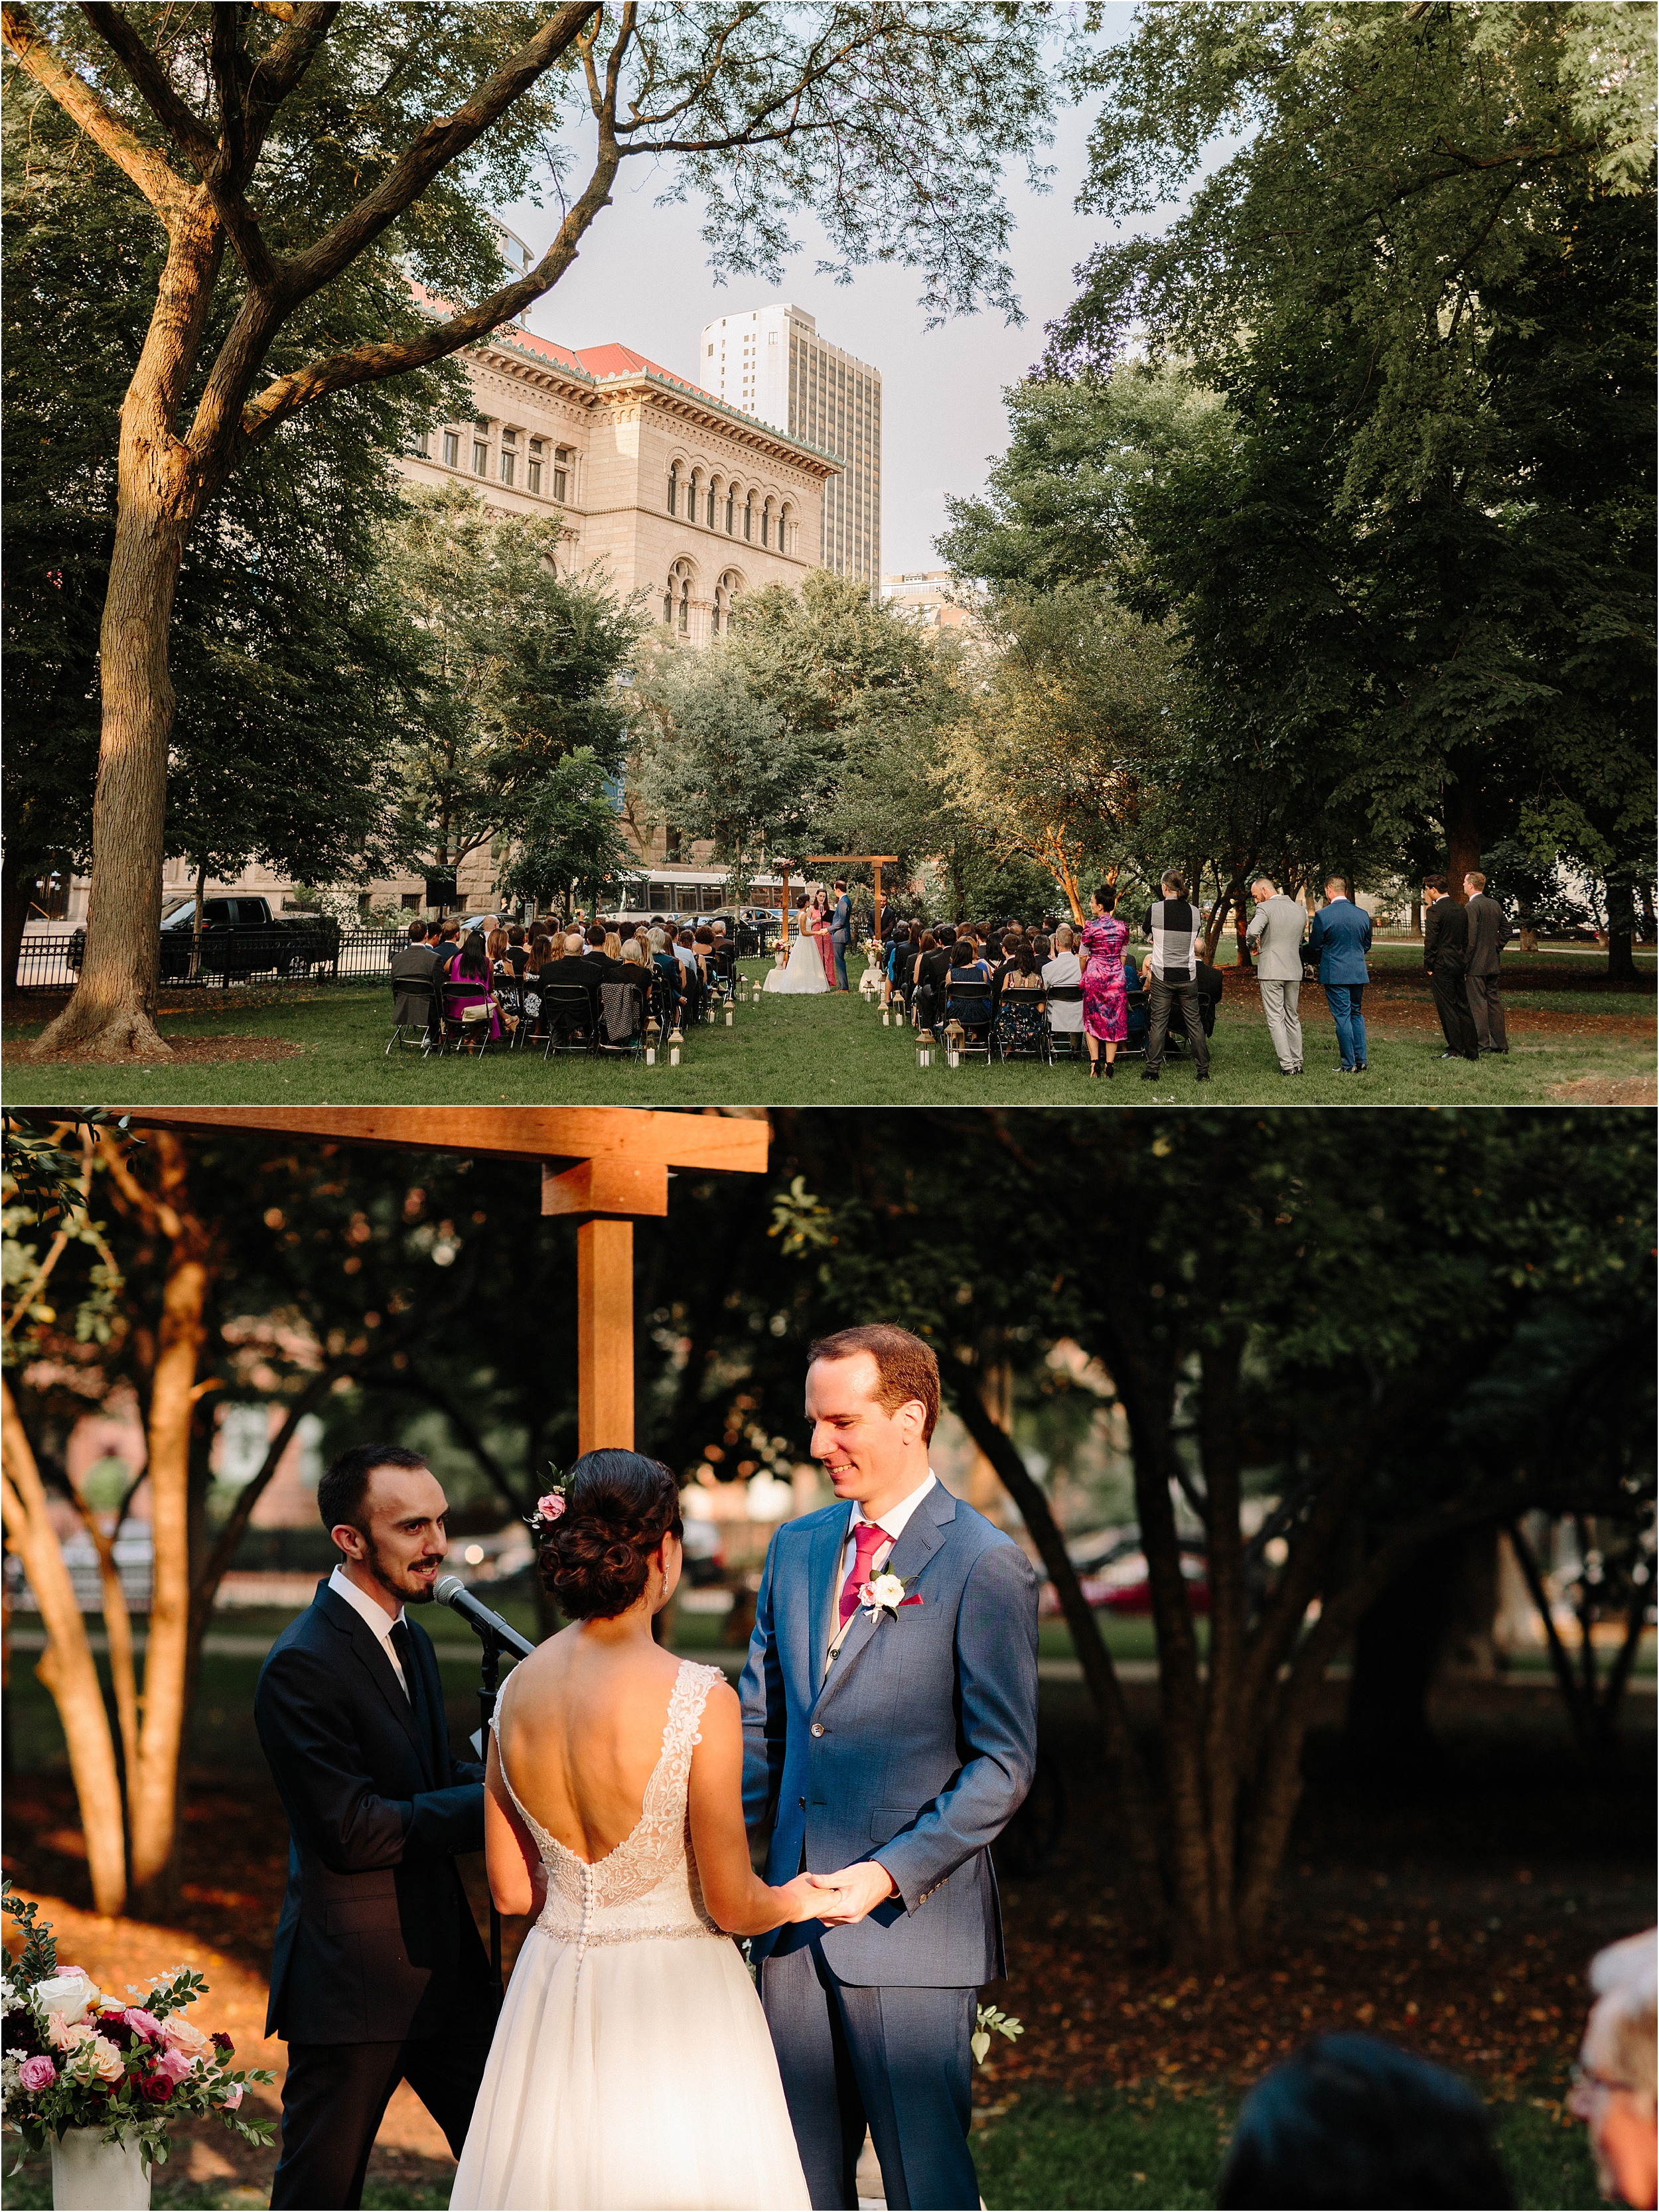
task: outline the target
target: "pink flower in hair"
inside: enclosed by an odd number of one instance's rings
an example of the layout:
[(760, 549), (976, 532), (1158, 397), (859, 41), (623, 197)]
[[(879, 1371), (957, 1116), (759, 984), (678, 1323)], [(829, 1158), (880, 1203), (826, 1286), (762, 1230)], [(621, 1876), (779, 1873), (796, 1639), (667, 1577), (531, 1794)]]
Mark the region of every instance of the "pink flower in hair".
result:
[(537, 1506), (537, 1518), (543, 1522), (551, 1522), (562, 1516), (566, 1510), (566, 1502), (562, 1495), (557, 1492), (549, 1492), (538, 1499)]

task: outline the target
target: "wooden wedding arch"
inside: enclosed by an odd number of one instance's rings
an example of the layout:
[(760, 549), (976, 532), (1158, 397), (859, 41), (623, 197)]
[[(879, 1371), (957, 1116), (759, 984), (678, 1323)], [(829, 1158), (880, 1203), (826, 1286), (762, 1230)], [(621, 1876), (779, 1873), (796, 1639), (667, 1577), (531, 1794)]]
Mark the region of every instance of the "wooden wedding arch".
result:
[[(874, 925), (876, 941), (879, 944), (882, 903), (881, 887), (881, 868), (886, 865), (896, 865), (898, 856), (842, 854), (804, 856), (804, 866), (840, 865), (851, 863), (872, 866), (874, 884)], [(792, 862), (774, 862), (782, 876), (782, 940), (787, 951), (788, 942), (788, 902), (789, 876)]]
[(562, 1109), (504, 1105), (471, 1108), (221, 1108), (134, 1109), (133, 1123), (204, 1133), (232, 1129), (319, 1140), (520, 1159), (541, 1166), (540, 1212), (575, 1218), (577, 1224), (579, 1450), (634, 1447), (633, 1219), (667, 1214), (670, 1172), (678, 1168), (762, 1174), (766, 1169), (770, 1132), (766, 1115), (616, 1108)]

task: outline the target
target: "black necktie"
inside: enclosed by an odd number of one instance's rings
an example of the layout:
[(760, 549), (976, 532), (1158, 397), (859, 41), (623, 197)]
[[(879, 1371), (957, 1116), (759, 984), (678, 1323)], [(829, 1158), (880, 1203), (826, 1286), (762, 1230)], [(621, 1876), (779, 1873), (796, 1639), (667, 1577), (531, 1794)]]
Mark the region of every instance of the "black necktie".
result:
[(388, 1639), (401, 1668), (411, 1709), (419, 1732), (424, 1733), (425, 1723), (424, 1702), (410, 1631), (406, 1620), (400, 1618), (393, 1622)]

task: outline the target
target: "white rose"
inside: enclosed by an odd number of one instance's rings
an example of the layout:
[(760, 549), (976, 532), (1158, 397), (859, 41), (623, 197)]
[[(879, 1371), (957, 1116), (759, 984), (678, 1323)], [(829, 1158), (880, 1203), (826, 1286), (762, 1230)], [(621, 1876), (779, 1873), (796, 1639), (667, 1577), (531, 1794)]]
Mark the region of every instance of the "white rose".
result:
[(58, 2014), (67, 2025), (79, 2021), (91, 2006), (97, 2002), (101, 1993), (83, 1969), (76, 1968), (41, 1981), (34, 1986), (33, 1995), (43, 2013)]
[(903, 1582), (893, 1574), (884, 1573), (874, 1578), (870, 1586), (872, 1603), (879, 1607), (896, 1607), (902, 1601), (905, 1594)]

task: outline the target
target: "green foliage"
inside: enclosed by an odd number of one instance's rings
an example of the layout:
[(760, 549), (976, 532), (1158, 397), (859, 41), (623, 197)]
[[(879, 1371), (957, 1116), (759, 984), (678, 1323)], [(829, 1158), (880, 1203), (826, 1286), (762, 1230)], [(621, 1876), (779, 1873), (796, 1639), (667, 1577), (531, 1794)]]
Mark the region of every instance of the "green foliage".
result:
[[(449, 866), (499, 835), (511, 841), (531, 832), (532, 811), (558, 763), (579, 751), (613, 777), (621, 767), (627, 723), (614, 684), (638, 643), (641, 624), (635, 609), (621, 605), (598, 574), (562, 575), (555, 565), (561, 522), (490, 516), (482, 499), (463, 484), (450, 483), (412, 495), (392, 535), (387, 568), (422, 631), (428, 654), (416, 730), (400, 763), (404, 845)], [(544, 839), (583, 787), (586, 772), (569, 771), (547, 794), (538, 836)]]
[(574, 902), (596, 909), (602, 885), (617, 876), (634, 857), (623, 836), (617, 808), (615, 781), (592, 746), (580, 745), (556, 762), (531, 788), (516, 821), (511, 856), (500, 878), (504, 896), (510, 901), (534, 898), (540, 910), (568, 911)]

